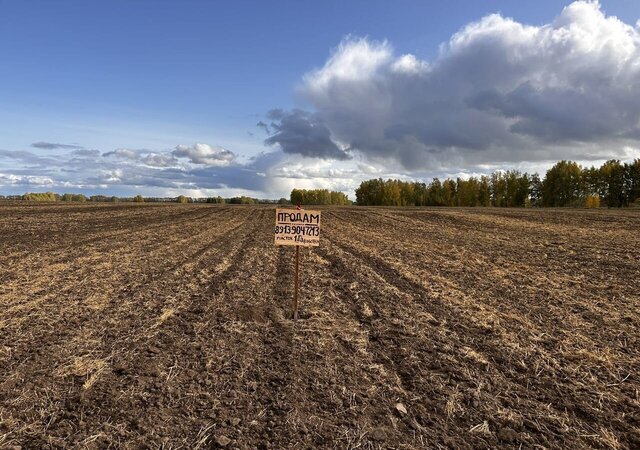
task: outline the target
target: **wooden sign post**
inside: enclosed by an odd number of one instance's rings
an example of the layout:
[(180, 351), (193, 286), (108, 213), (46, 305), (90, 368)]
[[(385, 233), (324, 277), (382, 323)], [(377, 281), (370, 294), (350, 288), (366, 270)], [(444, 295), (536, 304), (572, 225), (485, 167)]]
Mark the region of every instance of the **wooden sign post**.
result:
[(294, 296), (293, 301), (293, 317), (296, 321), (298, 317), (299, 268), (299, 252), (300, 246), (319, 246), (321, 212), (316, 210), (288, 209), (276, 209), (275, 240), (275, 245), (293, 245), (296, 247), (295, 268)]

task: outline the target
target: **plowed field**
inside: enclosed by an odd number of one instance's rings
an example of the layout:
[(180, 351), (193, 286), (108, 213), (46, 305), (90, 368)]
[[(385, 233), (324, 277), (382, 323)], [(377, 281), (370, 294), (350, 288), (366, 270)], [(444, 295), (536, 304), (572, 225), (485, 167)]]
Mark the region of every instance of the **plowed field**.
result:
[(274, 208), (191, 205), (124, 205), (0, 206), (0, 448), (247, 449), (321, 448), (400, 449), (447, 448), (640, 448), (640, 213), (631, 211), (343, 208), (323, 208), (321, 246), (301, 251), (301, 320), (290, 321), (295, 249), (273, 246)]

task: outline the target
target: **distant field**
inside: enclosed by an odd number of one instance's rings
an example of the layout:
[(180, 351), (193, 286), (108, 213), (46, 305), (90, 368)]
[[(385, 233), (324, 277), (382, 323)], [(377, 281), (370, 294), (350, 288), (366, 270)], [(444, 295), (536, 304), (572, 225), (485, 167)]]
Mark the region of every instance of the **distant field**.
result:
[(640, 215), (639, 211), (597, 210), (323, 208), (321, 247), (302, 250), (301, 321), (290, 321), (294, 248), (273, 246), (274, 209), (266, 206), (130, 205), (0, 206), (0, 448), (126, 448), (130, 449), (281, 448), (597, 448), (640, 449)]

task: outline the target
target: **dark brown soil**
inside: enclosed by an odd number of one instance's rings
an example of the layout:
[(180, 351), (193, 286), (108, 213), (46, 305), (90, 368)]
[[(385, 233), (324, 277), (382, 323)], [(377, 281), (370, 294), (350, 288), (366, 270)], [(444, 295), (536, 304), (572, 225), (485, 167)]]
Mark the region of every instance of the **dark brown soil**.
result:
[(301, 250), (301, 320), (290, 321), (294, 248), (273, 246), (274, 208), (265, 207), (124, 205), (0, 206), (0, 448), (246, 449), (321, 448), (358, 449), (489, 448), (640, 449), (640, 213), (636, 211), (342, 208), (324, 208), (320, 248)]

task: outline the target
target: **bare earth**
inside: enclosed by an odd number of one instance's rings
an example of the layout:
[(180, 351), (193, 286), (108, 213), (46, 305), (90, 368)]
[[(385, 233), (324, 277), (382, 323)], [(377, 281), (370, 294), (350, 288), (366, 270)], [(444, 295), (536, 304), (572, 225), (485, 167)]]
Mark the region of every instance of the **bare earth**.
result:
[(320, 248), (302, 250), (301, 321), (290, 321), (294, 248), (273, 246), (274, 208), (191, 205), (120, 205), (0, 206), (0, 448), (122, 448), (126, 449), (285, 448), (572, 448), (640, 449), (640, 213), (635, 211), (343, 208), (324, 208)]

